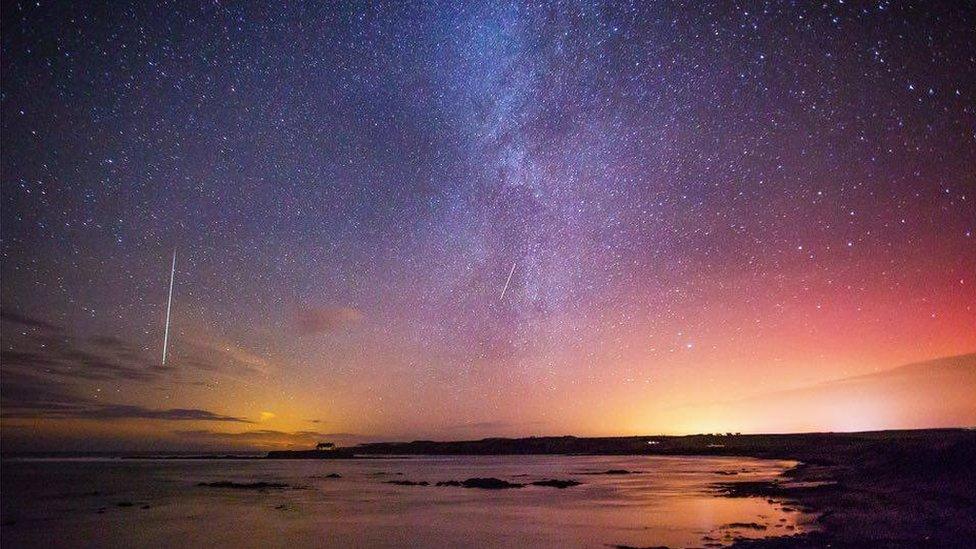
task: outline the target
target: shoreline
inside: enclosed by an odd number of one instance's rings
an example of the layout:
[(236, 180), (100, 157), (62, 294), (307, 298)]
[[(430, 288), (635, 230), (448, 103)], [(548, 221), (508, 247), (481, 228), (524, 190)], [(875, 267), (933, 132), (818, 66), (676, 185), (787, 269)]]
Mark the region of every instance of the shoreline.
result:
[(746, 539), (735, 540), (731, 547), (765, 549), (838, 547), (962, 547), (976, 536), (976, 480), (971, 469), (976, 460), (976, 438), (941, 441), (922, 439), (897, 444), (851, 448), (832, 459), (824, 459), (822, 451), (799, 449), (783, 459), (796, 459), (800, 464), (783, 472), (777, 480), (769, 482), (723, 482), (715, 486), (722, 497), (762, 497), (786, 503), (802, 511), (816, 515), (814, 522), (818, 529), (814, 532), (752, 540)]
[(777, 535), (759, 539), (738, 538), (728, 547), (737, 548), (808, 548), (831, 546), (842, 547), (846, 544), (839, 543), (823, 520), (830, 512), (827, 506), (813, 495), (836, 495), (840, 489), (836, 480), (829, 474), (829, 467), (812, 476), (808, 474), (808, 467), (822, 467), (800, 461), (797, 465), (785, 470), (774, 481), (730, 481), (713, 484), (718, 497), (736, 498), (745, 497), (758, 497), (777, 502), (814, 517), (811, 523), (816, 527), (815, 531), (796, 534)]
[(796, 466), (784, 472), (776, 482), (727, 481), (715, 486), (719, 496), (734, 497), (756, 496), (782, 501), (817, 515), (815, 532), (765, 538), (758, 540), (735, 540), (733, 548), (896, 547), (960, 547), (976, 537), (976, 476), (971, 470), (976, 462), (976, 430), (960, 428), (863, 432), (760, 435), (706, 435), (585, 438), (569, 437), (537, 437), (521, 439), (484, 439), (479, 441), (382, 443), (360, 445), (359, 450), (381, 454), (470, 455), (594, 454), (609, 455), (704, 456), (735, 456), (798, 461)]
[[(343, 449), (344, 459), (381, 459), (438, 456), (562, 455), (747, 457), (797, 462), (772, 481), (737, 481), (732, 477), (712, 485), (718, 497), (764, 497), (815, 515), (812, 524), (817, 531), (756, 539), (734, 539), (732, 548), (885, 547), (959, 547), (976, 537), (976, 476), (971, 470), (976, 461), (976, 431), (968, 429), (935, 429), (929, 430), (856, 433), (822, 433), (787, 435), (696, 435), (681, 437), (611, 437), (603, 438), (543, 437), (446, 442), (420, 441), (401, 443), (373, 443)], [(214, 460), (267, 460), (269, 456), (221, 454), (205, 455), (129, 455), (127, 459)], [(299, 451), (285, 454), (278, 459), (322, 460), (315, 452)], [(2, 460), (16, 457), (7, 453)]]

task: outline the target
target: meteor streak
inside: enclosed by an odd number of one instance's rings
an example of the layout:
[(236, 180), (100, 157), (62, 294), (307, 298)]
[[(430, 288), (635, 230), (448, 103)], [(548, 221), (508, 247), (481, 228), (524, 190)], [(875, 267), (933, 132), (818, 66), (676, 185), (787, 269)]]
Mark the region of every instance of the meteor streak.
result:
[(516, 262), (513, 262), (513, 264), (500, 296), (500, 299), (503, 299), (511, 280), (513, 274), (516, 267)]
[(175, 277), (176, 250), (174, 247), (171, 269), (171, 278), (170, 282), (166, 318), (164, 337), (164, 342), (162, 356), (162, 364), (164, 367), (166, 363), (168, 344), (168, 336), (170, 324), (170, 317), (173, 293), (173, 288)]

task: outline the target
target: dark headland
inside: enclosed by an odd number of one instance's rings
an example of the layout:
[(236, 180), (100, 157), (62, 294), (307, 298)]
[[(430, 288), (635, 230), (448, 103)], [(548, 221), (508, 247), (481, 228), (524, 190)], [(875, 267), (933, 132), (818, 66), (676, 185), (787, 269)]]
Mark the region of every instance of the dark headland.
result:
[(736, 547), (786, 548), (805, 547), (972, 547), (976, 539), (976, 431), (969, 429), (933, 429), (926, 430), (770, 435), (712, 435), (585, 438), (573, 437), (491, 438), (482, 440), (445, 442), (423, 441), (364, 444), (350, 449), (357, 455), (533, 455), (537, 454), (742, 456), (799, 461), (799, 465), (785, 473), (784, 478), (775, 482), (736, 482), (732, 475), (728, 482), (715, 486), (716, 491), (729, 497), (759, 496), (782, 501), (819, 514), (819, 532), (754, 541), (739, 540)]
[(356, 457), (355, 452), (350, 449), (345, 449), (338, 448), (330, 450), (293, 450), (269, 451), (265, 457), (267, 459), (352, 459)]

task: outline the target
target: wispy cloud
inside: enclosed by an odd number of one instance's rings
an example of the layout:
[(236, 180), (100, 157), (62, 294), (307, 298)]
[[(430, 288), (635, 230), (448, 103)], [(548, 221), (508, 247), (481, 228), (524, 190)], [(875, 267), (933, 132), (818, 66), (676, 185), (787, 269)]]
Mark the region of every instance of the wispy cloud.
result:
[(9, 322), (32, 328), (36, 328), (54, 331), (60, 331), (61, 327), (43, 320), (36, 319), (16, 312), (8, 311), (0, 311), (0, 320)]
[(102, 339), (97, 342), (80, 340), (56, 331), (28, 335), (15, 343), (6, 345), (0, 352), (0, 358), (6, 371), (44, 372), (47, 376), (55, 376), (66, 379), (99, 380), (124, 380), (147, 381), (155, 378), (162, 372), (147, 361), (140, 349), (121, 343), (106, 346)]
[(199, 409), (153, 409), (135, 405), (103, 404), (89, 402), (70, 405), (55, 405), (33, 410), (21, 407), (14, 407), (9, 410), (4, 410), (0, 416), (7, 418), (90, 419), (114, 420), (119, 419), (138, 419), (176, 421), (207, 421), (249, 423), (254, 422), (241, 418), (217, 414), (210, 411)]
[(296, 431), (292, 432), (264, 429), (250, 430), (238, 432), (226, 432), (202, 429), (196, 430), (181, 430), (173, 431), (174, 435), (186, 440), (188, 444), (218, 448), (234, 447), (245, 448), (292, 448), (307, 449), (312, 447), (319, 442), (327, 441), (336, 443), (343, 446), (353, 445), (368, 440), (362, 436), (348, 433), (326, 433), (315, 431)]
[[(89, 397), (86, 389), (104, 383), (139, 385), (173, 380), (175, 368), (162, 368), (143, 349), (115, 336), (100, 336), (81, 338), (70, 335), (60, 326), (15, 312), (3, 311), (1, 321), (31, 328), (13, 339), (5, 335), (5, 344), (0, 351), (3, 375), (0, 379), (0, 397), (2, 401), (2, 418), (21, 418), (138, 419), (176, 421), (206, 421), (252, 423), (246, 419), (194, 408), (155, 409), (128, 403), (109, 403)], [(199, 342), (182, 367), (183, 373), (198, 371), (225, 373), (229, 371), (252, 373), (267, 365), (263, 360), (230, 345)]]
[(219, 414), (207, 410), (178, 408), (156, 409), (135, 405), (108, 403), (81, 395), (69, 385), (57, 383), (50, 379), (21, 372), (4, 373), (0, 389), (0, 398), (3, 404), (0, 417), (7, 418), (96, 419), (106, 420), (135, 419), (177, 421), (207, 421), (249, 423), (254, 423), (247, 419)]
[(336, 332), (356, 326), (363, 320), (363, 315), (360, 310), (348, 307), (319, 307), (317, 308), (309, 308), (301, 311), (297, 314), (296, 323), (299, 332), (304, 335)]
[(271, 370), (271, 364), (268, 359), (231, 342), (218, 339), (190, 338), (185, 343), (190, 347), (189, 351), (178, 351), (174, 353), (174, 364), (211, 372), (220, 372), (235, 375), (266, 374)]
[(680, 431), (796, 432), (815, 430), (853, 431), (864, 430), (936, 427), (950, 427), (976, 424), (976, 403), (971, 396), (976, 393), (976, 353), (910, 364), (869, 374), (838, 379), (798, 388), (763, 393), (751, 397), (720, 402), (690, 404), (662, 411)]
[(217, 414), (206, 410), (198, 409), (183, 409), (179, 408), (167, 409), (151, 409), (139, 406), (127, 405), (100, 405), (84, 412), (82, 417), (98, 419), (146, 419), (176, 421), (207, 421), (252, 423), (254, 422), (241, 418)]

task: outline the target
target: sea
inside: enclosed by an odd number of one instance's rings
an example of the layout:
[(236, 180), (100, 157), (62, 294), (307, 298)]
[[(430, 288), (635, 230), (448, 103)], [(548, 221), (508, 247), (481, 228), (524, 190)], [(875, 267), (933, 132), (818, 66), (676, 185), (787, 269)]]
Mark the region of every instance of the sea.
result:
[[(370, 459), (333, 460), (57, 458), (5, 458), (0, 465), (0, 544), (4, 547), (569, 547), (722, 547), (740, 538), (793, 535), (814, 529), (814, 517), (785, 503), (759, 497), (731, 498), (716, 492), (718, 482), (772, 480), (796, 463), (739, 457), (579, 456), (413, 456)], [(495, 478), (524, 487), (492, 490), (457, 486), (436, 486), (436, 482), (461, 481), (472, 478)], [(574, 480), (582, 484), (559, 489), (530, 483), (549, 479)], [(241, 487), (255, 482), (288, 486)]]

